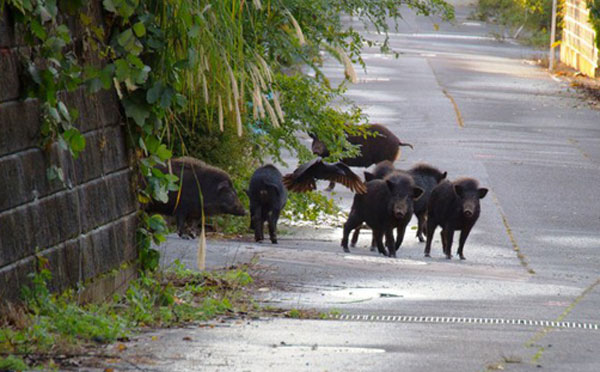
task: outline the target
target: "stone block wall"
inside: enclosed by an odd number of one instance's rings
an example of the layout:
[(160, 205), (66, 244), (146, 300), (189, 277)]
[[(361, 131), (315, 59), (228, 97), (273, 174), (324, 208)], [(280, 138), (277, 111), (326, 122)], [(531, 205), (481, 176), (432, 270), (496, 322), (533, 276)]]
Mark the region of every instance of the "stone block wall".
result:
[[(61, 95), (69, 108), (75, 108), (80, 112), (76, 125), (86, 139), (86, 147), (77, 160), (56, 144), (47, 149), (40, 149), (40, 107), (36, 99), (22, 99), (24, 91), (20, 77), (22, 70), (20, 51), (24, 48), (9, 12), (6, 8), (0, 15), (0, 302), (15, 300), (19, 297), (21, 287), (28, 282), (28, 274), (35, 272), (39, 256), (47, 258), (53, 275), (52, 289), (59, 290), (102, 276), (104, 281), (98, 285), (102, 293), (86, 294), (86, 298), (101, 297), (123, 285), (136, 271), (131, 267), (123, 271), (116, 270), (126, 262), (133, 262), (137, 256), (135, 241), (137, 203), (133, 183), (133, 174), (126, 145), (126, 134), (116, 94), (109, 90), (90, 95), (84, 88)], [(60, 167), (64, 174), (64, 181), (47, 179), (47, 169), (53, 165)], [(92, 1), (90, 8), (101, 22), (101, 1)], [(116, 275), (101, 275), (110, 272)]]

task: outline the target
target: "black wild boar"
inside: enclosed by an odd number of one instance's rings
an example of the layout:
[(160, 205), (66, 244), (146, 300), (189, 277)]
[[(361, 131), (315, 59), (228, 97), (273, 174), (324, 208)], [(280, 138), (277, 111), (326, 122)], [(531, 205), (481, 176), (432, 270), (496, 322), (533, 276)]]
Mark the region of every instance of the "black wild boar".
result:
[[(363, 167), (367, 167), (385, 160), (394, 161), (400, 156), (400, 146), (407, 146), (412, 148), (411, 144), (401, 142), (391, 131), (384, 126), (379, 124), (367, 124), (366, 131), (370, 134), (366, 138), (362, 136), (348, 136), (348, 141), (352, 144), (360, 146), (361, 155), (351, 158), (344, 158), (341, 161), (349, 166)], [(319, 140), (315, 135), (309, 134), (313, 140), (312, 149), (313, 153), (324, 158), (329, 156), (329, 152), (324, 143)], [(335, 183), (331, 182), (328, 189), (332, 190)]]
[[(388, 182), (393, 186), (392, 190), (396, 201), (397, 215), (402, 217), (397, 220), (395, 225), (396, 229), (396, 240), (394, 245), (396, 250), (401, 246), (405, 234), (406, 228), (412, 217), (414, 207), (413, 206), (416, 201), (420, 200), (423, 191), (414, 181), (411, 175), (407, 172), (400, 170), (391, 170), (391, 173), (382, 172), (382, 169), (389, 170), (389, 166), (393, 167), (394, 165), (378, 163), (379, 172), (378, 175), (383, 176), (383, 180)], [(354, 247), (358, 239), (360, 231), (360, 225), (354, 231), (351, 241), (351, 246)], [(378, 179), (373, 175), (368, 172), (365, 172), (365, 179)], [(371, 251), (375, 251), (376, 241), (373, 234), (373, 239), (371, 245)]]
[[(229, 214), (242, 216), (246, 213), (236, 194), (231, 180), (228, 174), (220, 169), (209, 165), (200, 160), (190, 157), (182, 157), (171, 160), (172, 173), (180, 178), (180, 190), (170, 191), (166, 204), (154, 200), (148, 207), (148, 211), (176, 217), (176, 221), (179, 235), (184, 238), (184, 225), (187, 220), (200, 219), (202, 215), (202, 203), (204, 207), (204, 216), (211, 216), (221, 214)], [(164, 173), (169, 172), (166, 166), (156, 166)]]
[[(367, 182), (367, 194), (355, 194), (352, 207), (347, 221), (344, 225), (343, 239), (341, 244), (345, 252), (349, 252), (348, 245), (348, 236), (351, 231), (357, 228), (364, 222), (372, 229), (375, 242), (380, 253), (392, 257), (396, 257), (396, 251), (401, 244), (406, 226), (411, 217), (413, 199), (418, 198), (423, 191), (416, 187), (411, 177), (399, 171), (391, 177), (384, 180), (375, 179)], [(398, 240), (394, 245), (393, 228), (398, 229)], [(383, 234), (386, 238), (386, 245), (389, 252), (386, 251), (383, 245)]]
[(442, 172), (438, 169), (430, 165), (424, 163), (420, 163), (409, 169), (408, 172), (413, 178), (417, 186), (424, 190), (421, 197), (414, 202), (414, 213), (418, 220), (418, 226), (416, 235), (420, 242), (424, 242), (423, 233), (425, 232), (427, 216), (427, 205), (433, 188), (439, 184), (447, 176), (447, 172)]
[(282, 174), (273, 165), (269, 164), (258, 168), (251, 177), (248, 192), (250, 203), (251, 227), (254, 231), (256, 241), (260, 241), (264, 239), (263, 231), (264, 221), (268, 222), (270, 240), (273, 244), (277, 244), (277, 238), (276, 231), (278, 219), (281, 211), (285, 205), (287, 200), (287, 192), (282, 182)]
[(459, 247), (457, 253), (461, 259), (465, 259), (463, 252), (464, 245), (469, 234), (480, 214), (480, 199), (484, 198), (488, 191), (486, 188), (480, 188), (477, 180), (470, 178), (461, 178), (452, 182), (445, 180), (438, 184), (432, 191), (428, 205), (427, 220), (427, 238), (425, 250), (425, 256), (429, 257), (434, 233), (437, 226), (442, 227), (441, 237), (444, 253), (447, 259), (452, 259), (451, 250), (453, 239), (454, 231), (460, 230)]
[[(372, 177), (376, 179), (383, 179), (388, 175), (397, 169), (394, 166), (392, 161), (388, 160), (385, 160), (378, 163), (372, 173)], [(367, 177), (368, 172), (365, 172), (365, 177)]]

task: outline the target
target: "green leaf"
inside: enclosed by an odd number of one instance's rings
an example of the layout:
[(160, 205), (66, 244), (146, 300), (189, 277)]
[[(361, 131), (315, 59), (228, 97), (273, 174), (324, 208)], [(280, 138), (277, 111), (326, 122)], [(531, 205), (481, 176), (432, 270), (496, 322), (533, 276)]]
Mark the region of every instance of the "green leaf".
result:
[(166, 87), (161, 96), (160, 106), (165, 109), (167, 108), (171, 105), (171, 101), (174, 94), (174, 90), (170, 87)]
[(141, 37), (145, 35), (146, 33), (146, 29), (143, 23), (141, 22), (137, 22), (137, 23), (133, 25), (133, 31), (134, 31), (136, 36), (139, 37)]
[(103, 85), (102, 81), (98, 78), (93, 78), (86, 81), (87, 90), (91, 93), (96, 93), (102, 89)]
[(155, 103), (159, 99), (163, 89), (163, 86), (161, 82), (157, 82), (147, 91), (146, 98), (147, 102), (151, 104)]
[(50, 166), (52, 167), (47, 168), (46, 173), (47, 179), (50, 181), (57, 179), (63, 183), (64, 183), (64, 173), (62, 169), (62, 168), (55, 166), (57, 165)]
[(129, 28), (118, 35), (117, 40), (118, 44), (127, 50), (129, 50), (129, 49), (131, 45), (134, 41), (135, 37), (131, 28)]
[(172, 152), (169, 150), (167, 148), (165, 144), (161, 144), (163, 145), (160, 145), (156, 152), (156, 154), (160, 159), (164, 161), (170, 159), (172, 156)]
[(149, 153), (154, 155), (157, 151), (160, 145), (160, 143), (159, 139), (154, 136), (147, 136), (144, 141), (145, 142), (145, 146)]
[(86, 142), (85, 137), (80, 133), (78, 129), (72, 128), (63, 133), (63, 137), (72, 153), (74, 158), (77, 158), (80, 152), (84, 150)]
[(104, 0), (103, 3), (104, 8), (108, 11), (113, 13), (117, 13), (117, 9), (112, 0)]
[(43, 41), (46, 39), (47, 35), (46, 31), (43, 27), (36, 19), (32, 19), (31, 23), (30, 24), (31, 30), (34, 34), (37, 37)]
[(53, 107), (49, 107), (48, 109), (48, 113), (51, 119), (56, 123), (60, 123), (61, 121), (59, 113), (57, 109)]
[(123, 105), (125, 109), (126, 116), (131, 118), (135, 121), (138, 126), (143, 127), (145, 123), (146, 119), (148, 119), (150, 115), (150, 111), (148, 107), (143, 105), (138, 104), (138, 103), (126, 98), (123, 101)]
[(71, 122), (71, 117), (69, 111), (66, 106), (63, 102), (58, 102), (58, 108), (61, 115), (67, 122)]
[(123, 59), (118, 59), (113, 63), (116, 67), (115, 73), (117, 80), (121, 81), (125, 81), (131, 74), (131, 70), (127, 61)]

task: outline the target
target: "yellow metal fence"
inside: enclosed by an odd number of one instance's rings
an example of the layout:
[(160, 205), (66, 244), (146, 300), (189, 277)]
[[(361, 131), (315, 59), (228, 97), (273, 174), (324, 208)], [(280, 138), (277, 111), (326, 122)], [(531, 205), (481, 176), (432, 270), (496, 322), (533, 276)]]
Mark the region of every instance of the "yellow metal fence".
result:
[(574, 68), (591, 77), (595, 77), (600, 75), (599, 66), (599, 58), (598, 49), (595, 44), (596, 33), (589, 22), (589, 12), (585, 0), (565, 0), (565, 5), (564, 24), (560, 49), (560, 60), (564, 63)]

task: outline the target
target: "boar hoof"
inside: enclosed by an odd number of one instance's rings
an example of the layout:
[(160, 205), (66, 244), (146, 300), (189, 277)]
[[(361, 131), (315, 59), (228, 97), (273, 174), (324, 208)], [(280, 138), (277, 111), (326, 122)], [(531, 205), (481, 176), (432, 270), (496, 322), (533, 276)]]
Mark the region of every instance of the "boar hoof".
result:
[(277, 239), (271, 239), (272, 244), (278, 244), (278, 243)]
[(461, 254), (460, 256), (459, 254), (460, 259), (462, 260), (466, 260), (465, 256)]
[(370, 249), (371, 252), (373, 252), (377, 249), (376, 248), (375, 246), (371, 246)]
[(424, 256), (425, 257), (429, 257), (430, 258), (431, 257), (429, 253), (425, 253)]
[(446, 255), (446, 259), (450, 260), (452, 257), (452, 255)]
[(347, 253), (350, 253), (350, 251), (348, 247), (343, 247), (343, 251)]
[(422, 243), (425, 242), (425, 240), (422, 236), (418, 236), (419, 243), (420, 242)]

